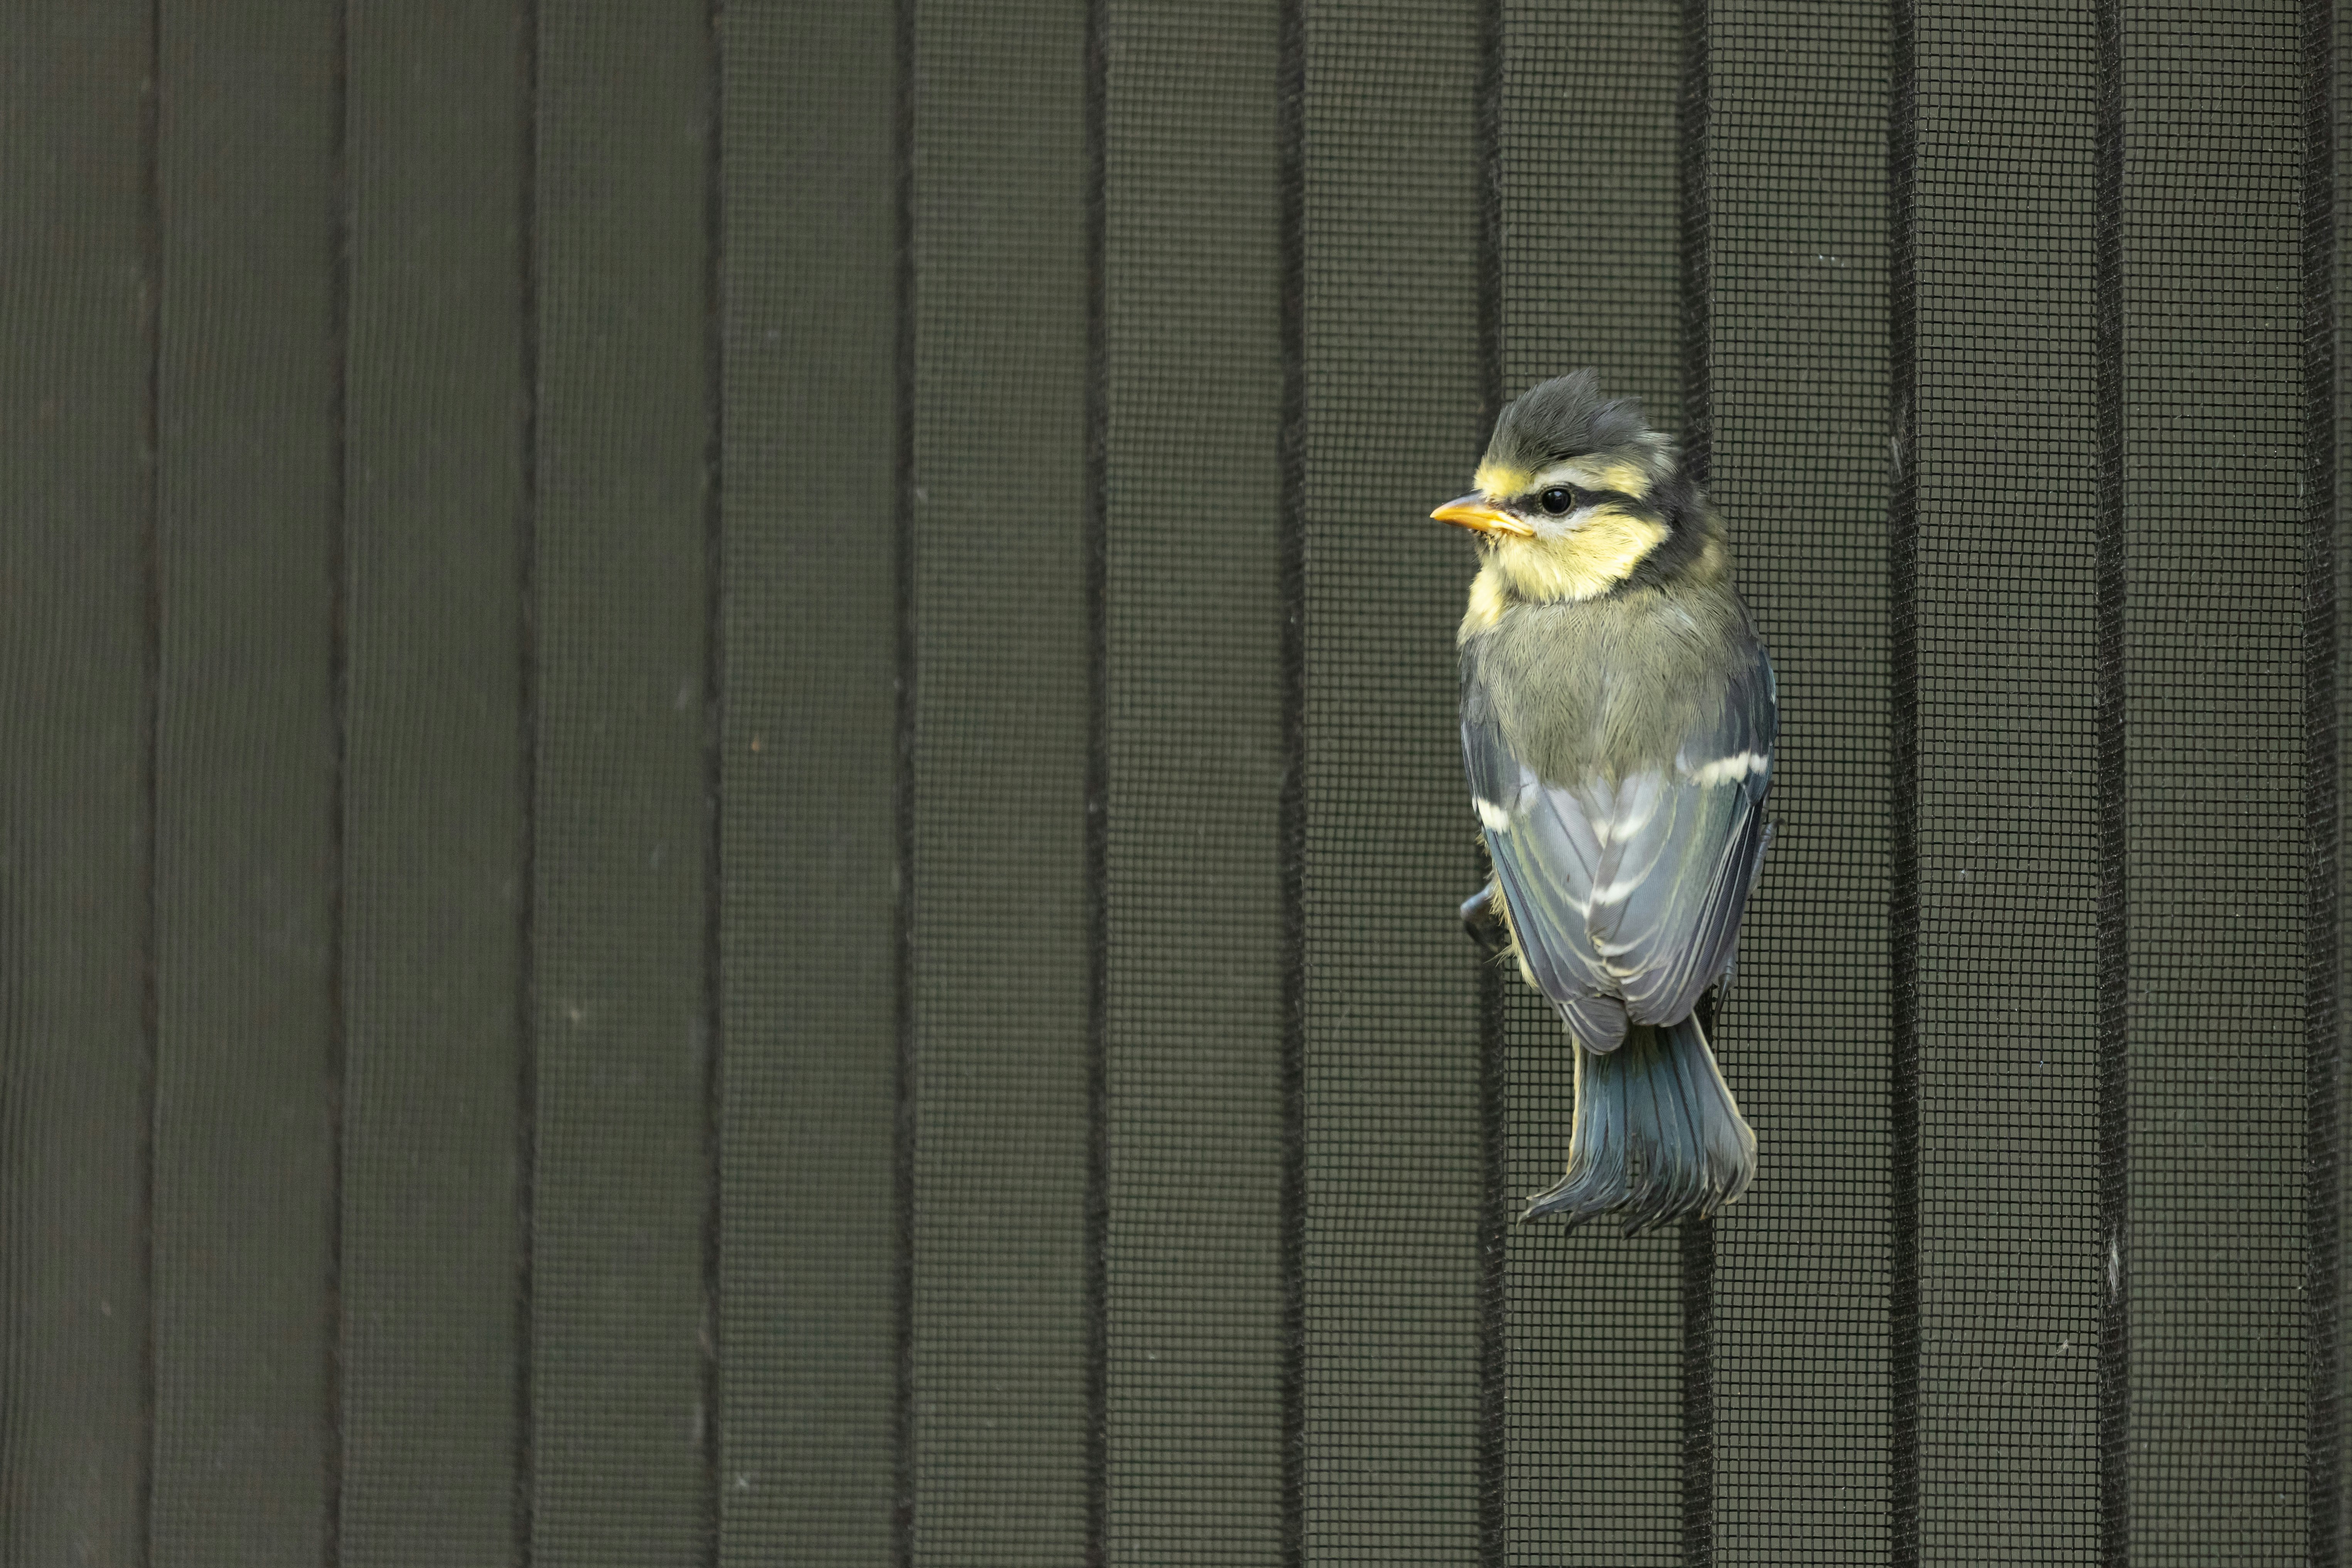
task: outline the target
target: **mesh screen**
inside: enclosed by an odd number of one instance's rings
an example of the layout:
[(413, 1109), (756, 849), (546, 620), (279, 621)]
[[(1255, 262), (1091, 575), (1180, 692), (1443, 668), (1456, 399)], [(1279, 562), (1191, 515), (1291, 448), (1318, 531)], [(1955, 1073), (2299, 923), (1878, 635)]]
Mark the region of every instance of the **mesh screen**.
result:
[(1477, 873), (1475, 831), (1464, 816), (1450, 646), (1465, 563), (1458, 542), (1424, 515), (1455, 492), (1481, 439), (1476, 300), (1478, 174), (1471, 113), (1480, 62), (1475, 6), (1356, 4), (1311, 23), (1306, 41), (1306, 680), (1307, 1342), (1307, 1536), (1313, 1554), (1363, 1562), (1460, 1560), (1473, 1550), (1475, 1312), (1481, 1194), (1475, 966), (1453, 912)]
[(517, 1133), (525, 1022), (516, 983), (523, 952), (527, 743), (524, 735), (525, 393), (520, 178), (525, 123), (516, 111), (525, 44), (519, 10), (485, 8), (456, 25), (394, 5), (353, 10), (348, 96), (350, 237), (344, 882), (373, 894), (348, 903), (344, 929), (345, 1068), (343, 1081), (341, 1560), (352, 1568), (505, 1563), (517, 1542), (513, 1500), (521, 1478)]
[(154, 745), (153, 1444), (151, 1541), (157, 1554), (189, 1563), (314, 1561), (329, 1541), (334, 1226), (338, 1208), (332, 1104), (342, 1045), (338, 988), (337, 518), (341, 510), (337, 278), (321, 261), (335, 250), (335, 26), (324, 11), (297, 18), (262, 4), (210, 17), (166, 16), (157, 43), (159, 68), (180, 89), (158, 100), (159, 315), (155, 528), (156, 598), (162, 603)]
[(533, 225), (537, 302), (533, 608), (532, 1031), (529, 1538), (540, 1558), (591, 1564), (686, 1560), (704, 1550), (715, 1500), (706, 1483), (705, 1344), (706, 1094), (713, 1058), (706, 957), (709, 810), (706, 708), (709, 682), (706, 140), (710, 86), (698, 12), (541, 5), (539, 15)]
[[(2095, 449), (2093, 342), (2095, 43), (2091, 15), (1990, 9), (1922, 15), (1918, 32), (1917, 356), (1921, 1107), (1921, 1527), (1924, 1554), (1982, 1561), (2088, 1562), (2097, 1558), (2096, 1035), (2097, 779), (2094, 764)], [(2017, 137), (2005, 105), (2035, 102), (2037, 135)]]
[[(2124, 85), (2126, 125), (2161, 115), (2167, 131), (2131, 145), (2125, 168), (2126, 517), (2131, 579), (2127, 612), (2132, 1012), (2131, 1063), (2132, 1556), (2139, 1563), (2292, 1561), (2304, 1552), (2304, 1132), (2302, 581), (2298, 10), (2154, 5), (2131, 16)], [(2217, 468), (2232, 473), (2226, 506), (2190, 498)], [(2218, 552), (2209, 541), (2219, 518), (2230, 542)]]
[(730, 1567), (774, 1562), (778, 1542), (792, 1542), (801, 1560), (868, 1568), (894, 1561), (898, 1382), (898, 1002), (892, 884), (898, 859), (898, 539), (873, 522), (898, 447), (895, 17), (871, 6), (729, 8), (723, 28), (724, 555), (723, 992), (722, 1248), (718, 1313), (727, 1382), (719, 1460), (720, 1561)]
[(917, 1135), (914, 1155), (915, 1561), (1021, 1564), (1080, 1557), (1088, 1537), (1085, 1292), (1090, 1029), (1085, 830), (1091, 705), (1083, 555), (1087, 386), (1084, 13), (1075, 6), (919, 5), (915, 12), (913, 627), (912, 985)]
[(1279, 1246), (1282, 1206), (1283, 916), (1276, 850), (1283, 752), (1278, 432), (1282, 394), (1272, 10), (1259, 5), (1115, 8), (1108, 17), (1105, 230), (1108, 875), (1106, 1009), (1108, 1210), (1106, 1558), (1120, 1563), (1264, 1563), (1279, 1561), (1283, 1511)]
[(0, 1551), (12, 1564), (70, 1561), (77, 1551), (102, 1561), (136, 1562), (142, 1546), (147, 1435), (149, 994), (152, 963), (152, 483), (149, 153), (142, 91), (152, 47), (147, 5), (130, 4), (10, 14), (0, 25), (1, 110), (24, 154), (0, 163), (0, 287), (21, 330), (0, 334), (0, 403), (8, 432), (0, 474), (14, 526), (0, 529), (0, 572), (15, 611), (0, 620), (0, 727), (11, 761), (0, 774), (0, 1490), (20, 1503), (0, 1510)]
[[(2333, 15), (2327, 8), (1645, 1), (1603, 12), (1503, 0), (592, 7), (540, 0), (450, 13), (245, 0), (231, 8), (51, 6), (1, 22), (0, 279), (17, 306), (0, 350), (0, 1563), (2343, 1563), (2333, 508)], [(1549, 1009), (1464, 940), (1454, 909), (1483, 872), (1458, 762), (1454, 635), (1474, 555), (1426, 512), (1466, 486), (1496, 397), (1580, 363), (1699, 436), (1783, 697), (1774, 844), (1715, 1036), (1762, 1147), (1756, 1187), (1713, 1226), (1632, 1241), (1509, 1218), (1565, 1162), (1570, 1063)]]
[(1884, 1563), (1889, 1553), (1891, 1216), (1887, 966), (1893, 778), (1888, 743), (1887, 18), (1878, 7), (1719, 6), (1712, 21), (1714, 106), (1709, 189), (1714, 212), (1712, 494), (1729, 519), (1744, 595), (1773, 652), (1785, 723), (1774, 763), (1775, 842), (1748, 921), (1722, 1030), (1725, 1066), (1760, 1135), (1758, 1184), (1718, 1225), (1717, 1386), (1717, 1549), (1723, 1563)]
[[(1572, 366), (1591, 363), (1614, 385), (1639, 395), (1657, 428), (1676, 429), (1681, 415), (1682, 323), (1676, 184), (1681, 145), (1675, 109), (1685, 67), (1680, 5), (1654, 0), (1615, 15), (1518, 5), (1504, 11), (1502, 365), (1507, 395)], [(1603, 1226), (1569, 1237), (1549, 1226), (1512, 1228), (1507, 1320), (1508, 1561), (1538, 1564), (1587, 1556), (1631, 1564), (1679, 1562), (1681, 1270), (1673, 1230), (1629, 1241)], [(1572, 1065), (1556, 1014), (1507, 970), (1498, 974), (1507, 1048), (1508, 1193), (1514, 1199), (1548, 1189), (1564, 1169), (1573, 1100)], [(1451, 629), (1475, 561), (1465, 540), (1441, 541), (1448, 569), (1432, 587)], [(1484, 431), (1461, 441), (1432, 500), (1466, 490)], [(1473, 841), (1465, 875), (1477, 875), (1475, 820), (1461, 816), (1456, 788), (1444, 814)]]

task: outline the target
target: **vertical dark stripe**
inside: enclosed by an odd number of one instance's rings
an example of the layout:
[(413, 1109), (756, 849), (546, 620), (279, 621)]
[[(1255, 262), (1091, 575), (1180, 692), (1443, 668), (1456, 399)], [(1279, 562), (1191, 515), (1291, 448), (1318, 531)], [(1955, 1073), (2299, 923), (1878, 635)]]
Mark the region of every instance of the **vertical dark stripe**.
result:
[[(1480, 1131), (1483, 1162), (1477, 1346), (1476, 1474), (1478, 1559), (1482, 1568), (1503, 1568), (1507, 1553), (1508, 1480), (1508, 1243), (1512, 1220), (1508, 1158), (1508, 1056), (1504, 989), (1507, 971), (1494, 963), (1479, 962), (1476, 997)], [(1504, 234), (1504, 110), (1506, 33), (1503, 0), (1483, 0), (1479, 20), (1479, 77), (1474, 130), (1479, 181), (1477, 310), (1480, 385), (1485, 426), (1491, 428), (1506, 397)], [(1473, 885), (1489, 874), (1482, 849), (1468, 869)]]
[(536, 948), (539, 700), (537, 534), (539, 490), (540, 327), (538, 310), (538, 202), (539, 6), (536, 0), (524, 0), (517, 68), (520, 89), (518, 276), (522, 389), (518, 580), (520, 852), (516, 896), (519, 966), (516, 993), (518, 1076), (516, 1107), (516, 1267), (514, 1410), (517, 1451), (514, 1473), (513, 1552), (517, 1568), (530, 1568), (535, 1559), (536, 1438), (534, 1376), (535, 1272), (534, 1227), (537, 1164), (538, 1047)]
[(1683, 73), (1678, 110), (1680, 300), (1683, 321), (1683, 470), (1702, 486), (1709, 476), (1712, 443), (1711, 389), (1711, 233), (1708, 184), (1708, 154), (1710, 78), (1708, 0), (1683, 0)]
[(352, 254), (352, 187), (350, 153), (351, 11), (347, 0), (336, 11), (331, 116), (329, 324), (331, 348), (329, 607), (330, 795), (326, 962), (328, 984), (325, 1082), (330, 1193), (326, 1210), (322, 1392), (323, 1560), (326, 1568), (338, 1568), (341, 1561), (345, 1458), (343, 1258), (348, 1059), (347, 933), (350, 699), (350, 438)]
[[(1682, 465), (1694, 481), (1704, 486), (1710, 473), (1712, 448), (1711, 367), (1711, 230), (1708, 185), (1710, 63), (1708, 0), (1683, 0), (1683, 75), (1678, 117), (1684, 441)], [(1681, 1560), (1685, 1568), (1706, 1568), (1714, 1558), (1714, 1331), (1715, 1221), (1693, 1216), (1681, 1225), (1682, 1320), (1681, 1370)], [(1703, 1026), (1713, 1035), (1715, 1013), (1711, 1004), (1704, 1009)]]
[[(1685, 1568), (1707, 1568), (1714, 1561), (1715, 1476), (1714, 1471), (1714, 1297), (1717, 1226), (1712, 1218), (1690, 1217), (1681, 1222), (1679, 1245), (1682, 1277), (1681, 1415), (1681, 1561)], [(1712, 1037), (1717, 1015), (1711, 1000), (1701, 1006), (1702, 1028)]]
[(1283, 378), (1279, 438), (1279, 567), (1282, 776), (1276, 838), (1282, 929), (1282, 1058), (1283, 1138), (1280, 1262), (1282, 1364), (1282, 1563), (1285, 1568), (1304, 1568), (1307, 1559), (1307, 1029), (1306, 999), (1307, 666), (1306, 144), (1307, 82), (1306, 0), (1279, 0), (1276, 89), (1279, 212), (1279, 327)]
[(1083, 548), (1088, 667), (1084, 874), (1085, 878), (1087, 1139), (1084, 1235), (1085, 1563), (1101, 1568), (1108, 1555), (1109, 1157), (1108, 1057), (1109, 836), (1108, 376), (1107, 247), (1108, 42), (1108, 0), (1087, 0), (1084, 104), (1086, 322)]
[(2313, 1568), (2340, 1568), (2344, 1549), (2341, 1307), (2342, 1149), (2340, 1038), (2341, 890), (2337, 658), (2336, 268), (2334, 122), (2336, 22), (2333, 0), (2305, 0), (2302, 14), (2304, 125), (2302, 298), (2303, 314), (2305, 559), (2305, 822), (2306, 865), (2306, 1166), (2305, 1335), (2309, 1360), (2307, 1393), (2307, 1560)]
[(1474, 132), (1479, 182), (1477, 308), (1479, 367), (1485, 421), (1490, 426), (1499, 413), (1505, 395), (1504, 302), (1504, 155), (1503, 143), (1505, 22), (1502, 0), (1482, 0), (1479, 16), (1479, 72)]
[(140, 1352), (140, 1406), (145, 1431), (139, 1472), (138, 1526), (142, 1564), (153, 1562), (158, 1438), (157, 1315), (155, 1289), (158, 1061), (160, 1030), (159, 942), (160, 743), (163, 629), (160, 442), (163, 251), (160, 142), (160, 87), (162, 68), (162, 0), (152, 0), (148, 9), (147, 56), (141, 103), (141, 254), (145, 378), (141, 437), (144, 490), (141, 548), (144, 611), (142, 655), (142, 843), (141, 854), (142, 965), (139, 1165), (142, 1321)]
[(721, 1286), (725, 1043), (722, 948), (725, 678), (724, 470), (725, 437), (724, 165), (725, 85), (720, 0), (706, 0), (708, 118), (705, 170), (705, 369), (708, 425), (705, 451), (704, 529), (706, 586), (704, 669), (705, 831), (703, 879), (704, 1141), (702, 1432), (707, 1563), (716, 1568), (720, 1557), (724, 1399)]
[(915, 173), (917, 0), (898, 0), (896, 105), (897, 384), (898, 407), (896, 584), (898, 692), (895, 799), (898, 841), (896, 901), (896, 1026), (898, 1044), (895, 1175), (898, 1322), (897, 1362), (895, 1553), (899, 1568), (914, 1568), (918, 1433), (915, 1345), (917, 1086), (915, 879), (918, 637), (916, 621), (916, 320)]
[(2124, 127), (2122, 0), (2098, 0), (2095, 17), (2097, 64), (2094, 170), (2094, 344), (2095, 398), (2095, 753), (2098, 847), (2097, 936), (2098, 1236), (2101, 1313), (2098, 1395), (2100, 1563), (2111, 1568), (2128, 1563), (2127, 1446), (2129, 1329), (2127, 1281), (2128, 1071), (2127, 922), (2126, 847), (2125, 402), (2122, 274)]
[(1921, 1205), (1920, 1200), (1920, 718), (1918, 590), (1919, 497), (1916, 470), (1916, 58), (1917, 0), (1892, 0), (1889, 41), (1889, 377), (1891, 476), (1889, 541), (1891, 806), (1890, 973), (1891, 1031), (1890, 1530), (1892, 1568), (1917, 1568), (1920, 1562)]
[[(1508, 1245), (1513, 1218), (1508, 1164), (1508, 1039), (1505, 1005), (1507, 971), (1496, 963), (1480, 963), (1475, 1001), (1479, 1033), (1479, 1108), (1483, 1159), (1477, 1355), (1478, 1394), (1476, 1444), (1478, 1561), (1482, 1568), (1500, 1568), (1507, 1561), (1509, 1498), (1508, 1388)], [(1472, 867), (1473, 880), (1490, 875), (1483, 859)]]
[[(1482, 1568), (1502, 1568), (1507, 1560), (1509, 1498), (1508, 1391), (1508, 1246), (1514, 1209), (1508, 1177), (1508, 1045), (1505, 1003), (1507, 972), (1498, 964), (1481, 962), (1476, 996), (1479, 1037), (1479, 1109), (1484, 1158), (1477, 1354), (1478, 1395), (1476, 1445), (1478, 1561)], [(1474, 880), (1490, 874), (1483, 860), (1471, 868)]]

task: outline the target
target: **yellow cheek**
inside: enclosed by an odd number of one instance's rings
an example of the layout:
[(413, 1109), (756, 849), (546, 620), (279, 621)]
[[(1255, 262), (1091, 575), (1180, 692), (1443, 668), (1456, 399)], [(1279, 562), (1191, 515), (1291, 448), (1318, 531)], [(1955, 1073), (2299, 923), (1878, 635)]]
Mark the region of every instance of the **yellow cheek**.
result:
[(1661, 523), (1605, 508), (1592, 513), (1575, 532), (1555, 542), (1507, 538), (1500, 541), (1490, 570), (1498, 568), (1520, 596), (1544, 602), (1590, 599), (1622, 583), (1647, 555), (1667, 538), (1667, 529)]

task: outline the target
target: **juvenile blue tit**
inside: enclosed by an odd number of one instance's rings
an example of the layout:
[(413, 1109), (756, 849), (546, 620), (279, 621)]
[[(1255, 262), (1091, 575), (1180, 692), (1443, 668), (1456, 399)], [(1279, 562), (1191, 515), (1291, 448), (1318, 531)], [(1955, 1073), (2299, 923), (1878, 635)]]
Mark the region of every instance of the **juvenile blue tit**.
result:
[(1494, 876), (1463, 908), (1473, 934), (1516, 955), (1520, 975), (1559, 1012), (1573, 1049), (1576, 1099), (1566, 1176), (1529, 1203), (1528, 1216), (1562, 1213), (1572, 1226), (1601, 1215), (1622, 1215), (1627, 1235), (1737, 1200), (1754, 1175), (1756, 1145), (1694, 1013), (1705, 993), (1730, 975), (1740, 920), (1770, 835), (1765, 811), (1777, 726), (1774, 670), (1732, 582), (1731, 554), (1718, 519), (1632, 399), (1603, 397), (1587, 370), (1532, 388), (1502, 411), (1470, 494), (1437, 509), (1433, 518), (1475, 531), (1482, 558), (1459, 633), (1462, 734), (1468, 781)]

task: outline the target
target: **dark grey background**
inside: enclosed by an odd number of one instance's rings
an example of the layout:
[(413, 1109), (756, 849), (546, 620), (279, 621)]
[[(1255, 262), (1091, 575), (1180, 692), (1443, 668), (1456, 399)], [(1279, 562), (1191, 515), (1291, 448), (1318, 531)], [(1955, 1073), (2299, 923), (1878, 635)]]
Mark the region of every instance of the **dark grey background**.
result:
[[(1483, 444), (1482, 269), (1497, 260), (1507, 391), (1581, 363), (1681, 419), (1684, 5), (845, 3), (21, 5), (0, 18), (0, 1564), (1684, 1563), (1683, 1273), (1675, 1237), (1507, 1232), (1507, 1539), (1480, 1540), (1480, 976), (1453, 907), (1479, 875), (1453, 724), (1452, 633), (1473, 561), (1443, 527)], [(2134, 1561), (2305, 1562), (2302, 12), (2124, 6)], [(2097, 1562), (2092, 11), (1917, 8), (1923, 1468), (1917, 1562)], [(1707, 19), (1714, 488), (1780, 671), (1779, 832), (1719, 1032), (1763, 1173), (1717, 1227), (1713, 1281), (1714, 1553), (1725, 1563), (1885, 1563), (1892, 1553), (1890, 13), (1870, 5), (1716, 5)], [(1564, 1160), (1570, 1103), (1556, 1025), (1515, 984), (1505, 1004), (1508, 1183), (1534, 1192)], [(1303, 952), (1286, 946), (1286, 714), (1303, 723)], [(1499, 29), (1499, 258), (1482, 252), (1480, 84)], [(1285, 1139), (1303, 1136), (1303, 1277), (1286, 1279)], [(1302, 394), (1303, 513), (1285, 516), (1285, 389)], [(1296, 142), (1278, 100), (1285, 18), (1301, 28)], [(1303, 529), (1303, 597), (1285, 601), (1286, 526)], [(1283, 1092), (1286, 1041), (1304, 1044), (1303, 1105)]]

